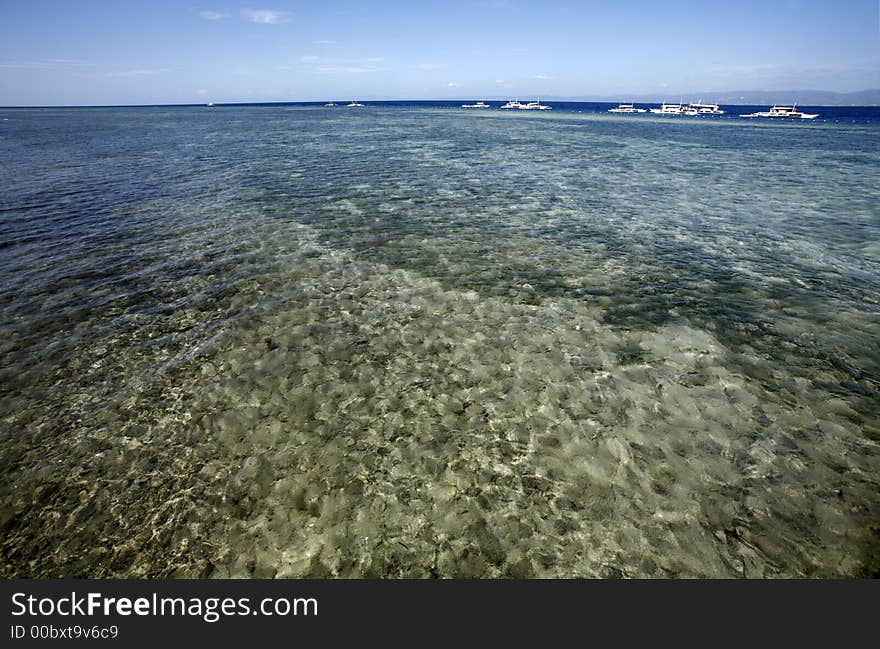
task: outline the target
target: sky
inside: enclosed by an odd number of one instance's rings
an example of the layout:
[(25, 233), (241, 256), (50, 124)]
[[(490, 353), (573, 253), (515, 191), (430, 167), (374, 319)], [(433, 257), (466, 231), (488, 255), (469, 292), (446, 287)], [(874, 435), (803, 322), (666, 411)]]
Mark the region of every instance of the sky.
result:
[(696, 0), (472, 0), (363, 0), (359, 1), (207, 0), (0, 0), (0, 105), (91, 105), (222, 102), (411, 99), (491, 99), (598, 96), (627, 100), (630, 95), (658, 94), (675, 99), (682, 93), (746, 90), (812, 89), (848, 92), (880, 87), (880, 0), (737, 0), (731, 3)]

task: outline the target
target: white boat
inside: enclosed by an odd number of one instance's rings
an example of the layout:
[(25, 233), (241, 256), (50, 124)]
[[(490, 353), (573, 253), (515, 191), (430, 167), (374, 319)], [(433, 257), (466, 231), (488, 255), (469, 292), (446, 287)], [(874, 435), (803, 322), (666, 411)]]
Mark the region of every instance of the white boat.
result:
[(362, 107), (365, 105), (356, 101), (353, 101), (346, 106), (348, 107)]
[(698, 114), (696, 110), (686, 108), (682, 103), (674, 104), (669, 104), (665, 103), (662, 103), (660, 108), (654, 108), (650, 109), (652, 113), (666, 115), (694, 115)]
[(773, 105), (769, 111), (752, 113), (753, 114), (739, 115), (742, 117), (756, 117), (777, 118), (800, 119), (815, 119), (819, 114), (809, 114), (797, 111), (795, 103), (791, 106)]
[(337, 104), (333, 102), (329, 102), (323, 105), (326, 107), (336, 107), (337, 105)]
[(721, 115), (725, 113), (717, 104), (705, 104), (700, 101), (688, 104), (688, 110), (695, 110), (698, 115)]
[(536, 101), (530, 102), (524, 105), (520, 105), (519, 108), (523, 110), (549, 110), (553, 107), (541, 104), (539, 99)]
[(464, 104), (460, 107), (465, 108), (490, 108), (490, 105), (483, 102), (483, 101), (479, 101), (473, 104)]
[(206, 106), (209, 107), (214, 107), (214, 103), (212, 102), (208, 102)]
[(522, 109), (524, 105), (517, 100), (512, 100), (499, 107), (502, 109)]
[(621, 103), (618, 107), (609, 109), (607, 112), (618, 113), (644, 113), (648, 110), (641, 108), (637, 108), (631, 103)]

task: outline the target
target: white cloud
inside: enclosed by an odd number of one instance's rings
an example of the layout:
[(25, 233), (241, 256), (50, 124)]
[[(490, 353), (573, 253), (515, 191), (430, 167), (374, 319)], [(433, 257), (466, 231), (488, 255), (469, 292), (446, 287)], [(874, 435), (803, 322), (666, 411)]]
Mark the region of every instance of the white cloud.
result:
[(130, 70), (122, 70), (103, 73), (77, 74), (73, 76), (83, 78), (123, 77), (142, 76), (158, 75), (169, 71), (166, 69), (132, 69)]
[(89, 62), (80, 60), (72, 59), (50, 58), (46, 61), (50, 63), (55, 63), (65, 65), (88, 66), (92, 66), (96, 64)]
[(724, 74), (753, 74), (781, 70), (785, 68), (785, 64), (775, 63), (739, 64), (719, 64), (713, 64), (714, 71)]
[(331, 45), (336, 44), (336, 41), (332, 40), (316, 40), (318, 41), (313, 41), (313, 43), (321, 45)]
[(168, 71), (164, 69), (133, 69), (107, 73), (106, 76), (115, 77), (142, 76), (145, 76), (161, 74)]
[(250, 21), (259, 24), (280, 24), (289, 20), (290, 13), (285, 11), (270, 10), (264, 9), (242, 9), (241, 14)]
[(377, 71), (373, 68), (351, 67), (323, 66), (319, 66), (316, 71), (321, 74), (360, 73), (369, 73)]
[(366, 63), (377, 62), (381, 62), (385, 60), (384, 57), (367, 57), (369, 58), (365, 58), (361, 59), (361, 61)]
[(527, 48), (515, 48), (511, 50), (511, 51), (515, 53), (525, 53), (529, 51)]
[(316, 62), (320, 60), (320, 57), (313, 55), (305, 55), (300, 57), (299, 61), (302, 63), (311, 63)]
[(448, 87), (453, 88), (458, 88), (463, 87), (463, 84), (458, 82), (457, 82), (452, 81), (447, 84)]
[(496, 79), (495, 82), (497, 84), (502, 84), (506, 83), (506, 81), (502, 79)]
[(441, 64), (431, 63), (418, 63), (415, 67), (421, 70), (428, 70), (439, 69), (445, 67)]
[(533, 77), (534, 79), (543, 80), (549, 80), (553, 79), (553, 77), (549, 75), (543, 74), (538, 74)]
[(0, 69), (30, 69), (43, 70), (56, 69), (63, 66), (88, 67), (92, 67), (97, 64), (87, 61), (73, 59), (51, 58), (35, 61), (6, 62), (0, 63)]
[(214, 21), (218, 21), (228, 17), (227, 13), (209, 10), (204, 10), (199, 12), (199, 15), (205, 20)]

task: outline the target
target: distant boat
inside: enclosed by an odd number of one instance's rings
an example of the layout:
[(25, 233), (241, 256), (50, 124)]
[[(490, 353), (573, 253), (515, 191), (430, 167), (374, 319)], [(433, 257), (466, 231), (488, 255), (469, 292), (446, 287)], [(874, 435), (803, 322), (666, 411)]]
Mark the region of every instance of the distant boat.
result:
[(337, 105), (337, 104), (333, 102), (329, 102), (323, 105), (326, 107), (336, 107)]
[(660, 108), (654, 108), (650, 109), (650, 112), (656, 114), (681, 114), (683, 110), (683, 107), (681, 103), (677, 104), (669, 104), (665, 103), (662, 103)]
[(617, 113), (644, 113), (648, 110), (641, 108), (635, 108), (632, 103), (621, 103), (615, 108), (608, 109), (607, 113), (608, 112)]
[(460, 107), (465, 108), (488, 108), (492, 107), (488, 104), (487, 104), (482, 101), (479, 101), (473, 104), (464, 104)]
[(209, 107), (214, 107), (214, 103), (212, 102), (208, 102), (206, 106)]
[(799, 119), (815, 119), (819, 114), (809, 114), (797, 111), (795, 103), (791, 106), (773, 105), (769, 111), (752, 113), (753, 114), (739, 115), (742, 117), (755, 117), (776, 118)]
[(696, 110), (697, 114), (702, 115), (721, 115), (725, 113), (717, 104), (704, 104), (700, 101), (693, 103), (688, 104), (688, 110)]
[(353, 101), (346, 106), (348, 107), (362, 107), (365, 105), (356, 101)]
[(664, 102), (660, 108), (654, 108), (650, 109), (652, 113), (664, 115), (688, 115), (693, 116), (699, 114), (697, 110), (692, 108), (686, 107), (680, 102), (677, 104), (668, 104)]
[(549, 110), (553, 108), (548, 105), (544, 105), (540, 103), (540, 100), (529, 102), (526, 104), (521, 103), (517, 100), (512, 100), (499, 107), (502, 109), (536, 110)]
[(536, 101), (530, 102), (524, 105), (520, 105), (520, 109), (527, 110), (549, 110), (553, 107), (541, 104), (539, 99)]

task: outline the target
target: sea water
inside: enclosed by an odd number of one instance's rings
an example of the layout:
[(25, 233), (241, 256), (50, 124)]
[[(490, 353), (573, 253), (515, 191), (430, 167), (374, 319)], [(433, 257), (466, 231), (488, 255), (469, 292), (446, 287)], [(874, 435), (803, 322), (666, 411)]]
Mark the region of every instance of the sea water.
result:
[(0, 110), (0, 575), (15, 577), (865, 577), (880, 571), (880, 118), (878, 109), (816, 109), (818, 120), (783, 122), (738, 119), (736, 106), (720, 119), (607, 114), (604, 107), (570, 104), (540, 113), (462, 110), (447, 104), (371, 104), (357, 109), (297, 105)]

